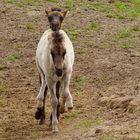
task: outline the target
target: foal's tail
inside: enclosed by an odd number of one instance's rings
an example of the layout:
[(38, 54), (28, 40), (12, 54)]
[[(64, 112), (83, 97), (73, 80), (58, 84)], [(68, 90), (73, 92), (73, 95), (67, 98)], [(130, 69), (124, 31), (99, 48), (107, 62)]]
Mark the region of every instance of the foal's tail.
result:
[(59, 45), (62, 44), (63, 39), (63, 35), (58, 31), (56, 31), (52, 33), (53, 40), (55, 44)]

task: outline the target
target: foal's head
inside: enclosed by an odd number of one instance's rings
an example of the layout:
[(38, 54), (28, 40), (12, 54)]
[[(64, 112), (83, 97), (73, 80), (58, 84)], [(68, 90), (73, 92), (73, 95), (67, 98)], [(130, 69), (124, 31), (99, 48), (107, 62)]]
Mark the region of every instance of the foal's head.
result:
[(54, 32), (52, 36), (53, 36), (53, 43), (52, 47), (50, 51), (53, 61), (55, 69), (55, 72), (58, 77), (62, 76), (63, 73), (65, 60), (66, 50), (63, 44), (63, 37), (61, 33), (60, 35), (60, 33), (56, 31), (57, 32)]
[(67, 11), (62, 11), (61, 9), (57, 8), (53, 8), (49, 11), (46, 10), (46, 12), (50, 26), (50, 28), (54, 31), (56, 31), (60, 29), (61, 28), (61, 24), (65, 17), (67, 13)]

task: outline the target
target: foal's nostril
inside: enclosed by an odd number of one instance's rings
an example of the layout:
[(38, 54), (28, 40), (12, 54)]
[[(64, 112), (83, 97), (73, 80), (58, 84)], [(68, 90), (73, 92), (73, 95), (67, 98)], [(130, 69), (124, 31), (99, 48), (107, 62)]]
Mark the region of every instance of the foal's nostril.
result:
[(62, 69), (56, 69), (56, 74), (58, 77), (62, 76)]
[(53, 22), (52, 25), (54, 27), (58, 27), (59, 25), (59, 23), (57, 22)]

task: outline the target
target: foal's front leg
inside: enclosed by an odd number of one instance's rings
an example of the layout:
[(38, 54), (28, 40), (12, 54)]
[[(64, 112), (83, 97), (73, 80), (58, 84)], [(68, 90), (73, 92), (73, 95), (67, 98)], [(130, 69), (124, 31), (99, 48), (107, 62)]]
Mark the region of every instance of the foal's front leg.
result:
[(54, 132), (58, 132), (58, 128), (57, 123), (58, 125), (57, 115), (58, 101), (56, 94), (56, 84), (54, 84), (50, 87), (50, 91), (51, 99), (50, 97), (51, 101), (52, 109), (51, 119), (50, 122), (51, 120), (50, 125), (52, 127), (52, 131)]
[(62, 80), (63, 86), (63, 94), (62, 92), (63, 99), (62, 103), (60, 107), (60, 112), (63, 113), (65, 112), (65, 105), (68, 109), (72, 109), (73, 107), (73, 99), (69, 89), (70, 81), (71, 77), (71, 73), (68, 73), (70, 74), (66, 74), (63, 78), (63, 82)]
[(48, 88), (46, 82), (45, 81), (45, 77), (42, 76), (44, 75), (40, 75), (41, 77), (40, 76), (41, 80), (40, 78), (41, 85), (39, 93), (37, 97), (37, 112), (36, 110), (35, 117), (36, 119), (40, 119), (40, 120), (39, 124), (43, 124), (45, 119), (45, 96), (46, 98)]

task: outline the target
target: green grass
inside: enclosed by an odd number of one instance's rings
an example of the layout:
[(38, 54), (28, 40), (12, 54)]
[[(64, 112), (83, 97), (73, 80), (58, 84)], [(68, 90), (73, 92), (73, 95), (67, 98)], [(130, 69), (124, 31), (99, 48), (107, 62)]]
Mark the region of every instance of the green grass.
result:
[(55, 3), (59, 1), (57, 0), (45, 0), (49, 2), (54, 2)]
[[(3, 107), (7, 105), (7, 101), (6, 98), (0, 97), (0, 106)], [(3, 87), (0, 87), (0, 92), (2, 88)]]
[(30, 6), (41, 5), (42, 3), (46, 3), (47, 1), (50, 2), (54, 2), (55, 3), (59, 1), (60, 0), (5, 0), (6, 3), (14, 4), (19, 7)]
[(78, 115), (78, 113), (74, 111), (70, 112), (68, 112), (68, 117), (71, 118), (76, 118)]
[(130, 0), (129, 2), (115, 1), (115, 2), (110, 4), (106, 1), (87, 1), (87, 3), (84, 3), (80, 6), (88, 9), (95, 10), (101, 12), (106, 13), (106, 16), (110, 18), (117, 18), (121, 19), (130, 18), (136, 18), (140, 16), (140, 0)]
[(140, 137), (136, 137), (138, 138), (133, 138), (130, 140), (140, 140)]
[(99, 23), (91, 22), (93, 23), (89, 23), (91, 24), (85, 26), (82, 30), (85, 32), (89, 32), (98, 31), (102, 28), (101, 27)]
[(131, 45), (125, 44), (127, 45), (122, 45), (119, 47), (126, 49), (132, 48), (136, 47)]
[(78, 54), (85, 54), (87, 50), (86, 48), (75, 48), (75, 52)]
[(65, 6), (68, 10), (72, 10), (72, 9), (74, 5), (74, 1), (72, 0), (66, 0), (65, 2)]
[(7, 56), (3, 57), (0, 57), (0, 61), (1, 63), (5, 62), (9, 62), (9, 61), (13, 62), (17, 60), (18, 59), (20, 59), (20, 55), (18, 54), (14, 54), (12, 55)]
[(86, 119), (84, 119), (80, 121), (78, 125), (79, 128), (88, 128), (96, 126), (100, 124), (98, 120)]
[(118, 37), (120, 38), (124, 38), (131, 37), (131, 35), (135, 32), (136, 32), (140, 31), (140, 28), (137, 26), (133, 27), (131, 27), (127, 28), (129, 27), (125, 28), (121, 28), (118, 33)]
[(39, 131), (35, 131), (31, 133), (31, 137), (34, 139), (36, 139), (42, 137), (43, 133), (44, 132)]
[(76, 41), (78, 37), (78, 31), (74, 28), (71, 28), (67, 29), (67, 32), (72, 41)]
[(85, 82), (86, 80), (86, 76), (80, 75), (75, 77), (75, 82), (79, 84), (81, 84)]
[(115, 138), (106, 136), (102, 136), (99, 140), (121, 140), (119, 138)]
[(31, 23), (27, 23), (29, 24), (26, 24), (26, 29), (32, 32), (35, 32), (36, 31), (36, 27)]

